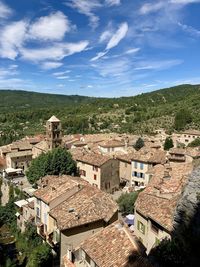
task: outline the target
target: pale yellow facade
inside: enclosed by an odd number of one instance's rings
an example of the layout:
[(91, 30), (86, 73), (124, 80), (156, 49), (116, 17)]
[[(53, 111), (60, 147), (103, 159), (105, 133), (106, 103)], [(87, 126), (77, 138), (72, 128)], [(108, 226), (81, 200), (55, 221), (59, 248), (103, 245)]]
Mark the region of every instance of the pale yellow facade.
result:
[(139, 212), (135, 211), (135, 219), (134, 223), (135, 227), (134, 232), (135, 234), (143, 244), (144, 245), (146, 249), (146, 253), (148, 254), (153, 247), (159, 244), (160, 241), (165, 238), (170, 238), (170, 234), (161, 226), (149, 218), (145, 218), (147, 217), (141, 215)]
[(79, 161), (77, 161), (77, 166), (79, 170), (80, 174), (81, 179), (82, 178), (92, 185), (95, 186), (100, 189), (109, 193), (111, 193), (118, 189), (120, 181), (119, 176), (119, 161), (115, 159), (111, 159), (106, 162), (100, 167)]
[(138, 161), (132, 161), (131, 166), (131, 185), (134, 186), (147, 186), (149, 182), (150, 176), (147, 172), (149, 171), (149, 170), (153, 165), (151, 164)]
[(125, 181), (130, 183), (128, 184), (131, 184), (132, 176), (131, 178), (132, 174), (131, 176), (132, 172), (132, 169), (131, 162), (127, 162), (125, 161), (119, 160), (119, 169), (120, 181)]

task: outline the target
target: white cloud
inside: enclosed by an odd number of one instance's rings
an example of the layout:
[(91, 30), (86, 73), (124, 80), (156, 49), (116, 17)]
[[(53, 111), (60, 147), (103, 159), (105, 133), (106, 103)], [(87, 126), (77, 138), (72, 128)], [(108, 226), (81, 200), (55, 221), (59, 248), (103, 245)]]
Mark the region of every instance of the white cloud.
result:
[(105, 3), (109, 6), (116, 6), (114, 5), (119, 6), (121, 4), (121, 0), (105, 0)]
[[(109, 50), (113, 48), (118, 45), (121, 40), (125, 37), (128, 31), (128, 24), (125, 22), (121, 24), (118, 29), (113, 35), (112, 33), (110, 40), (108, 42), (106, 47), (104, 51), (102, 52), (97, 53), (97, 55), (91, 59), (91, 61), (95, 61), (101, 58), (107, 54)], [(103, 38), (104, 39), (108, 37), (105, 35), (109, 34), (105, 32), (102, 34), (104, 35)], [(100, 38), (101, 40), (101, 37)]]
[(103, 52), (96, 53), (98, 54), (90, 60), (92, 61), (95, 61), (101, 58), (109, 52), (107, 51)]
[(142, 6), (139, 11), (141, 15), (142, 14), (145, 15), (150, 13), (155, 12), (161, 9), (162, 8), (166, 5), (166, 3), (164, 0), (163, 2), (151, 3), (146, 3), (143, 5)]
[(138, 62), (136, 68), (135, 66), (134, 70), (159, 70), (168, 69), (174, 66), (179, 65), (183, 63), (183, 60), (164, 60), (162, 61), (153, 61), (149, 62), (145, 61), (141, 62)]
[(34, 39), (49, 40), (55, 41), (62, 40), (64, 37), (65, 33), (70, 31), (72, 27), (68, 19), (63, 13), (58, 11), (59, 12), (52, 13), (48, 16), (41, 17), (34, 23), (30, 26), (29, 35), (29, 37)]
[(24, 21), (17, 21), (19, 22), (14, 22), (2, 29), (0, 33), (0, 56), (6, 58), (8, 58), (14, 60), (17, 56), (19, 54), (19, 50), (22, 46), (25, 40), (26, 36), (26, 32), (28, 24)]
[(139, 50), (140, 52), (140, 48), (133, 48), (128, 50), (123, 54), (133, 54), (138, 52)]
[(70, 77), (66, 75), (67, 76), (58, 76), (55, 78), (60, 79), (62, 80), (63, 79), (69, 79)]
[(41, 68), (45, 70), (54, 69), (62, 66), (64, 64), (60, 62), (54, 62), (48, 61), (50, 62), (43, 62), (41, 66)]
[(111, 32), (113, 31), (107, 30), (103, 32), (100, 37), (99, 40), (100, 43), (104, 42), (108, 40), (109, 40), (113, 33)]
[(198, 30), (196, 29), (191, 26), (184, 24), (183, 24), (179, 22), (178, 24), (182, 29), (184, 31), (195, 37), (200, 37), (200, 30)]
[(101, 7), (102, 7), (102, 5), (99, 0), (86, 1), (80, 0), (70, 0), (70, 3), (66, 2), (66, 6), (67, 5), (75, 9), (80, 13), (86, 15), (88, 18), (89, 16), (90, 26), (94, 29), (98, 26), (99, 18), (94, 13), (95, 10)]
[(4, 18), (3, 19), (7, 18), (13, 13), (12, 9), (5, 4), (1, 1), (0, 2), (0, 18)]
[(43, 48), (33, 49), (23, 48), (20, 50), (23, 58), (34, 62), (49, 60), (61, 60), (66, 57), (83, 51), (86, 49), (89, 43), (88, 41), (81, 41), (77, 43), (59, 43)]
[(118, 45), (121, 40), (125, 37), (128, 31), (128, 25), (125, 21), (125, 23), (122, 23), (117, 31), (112, 37), (108, 43), (106, 47), (106, 50), (109, 50), (114, 47)]
[(170, 0), (170, 3), (177, 4), (186, 5), (187, 4), (196, 3), (200, 2), (200, 0)]
[(56, 72), (52, 74), (55, 76), (62, 76), (63, 75), (71, 72), (71, 70), (65, 70), (67, 71)]

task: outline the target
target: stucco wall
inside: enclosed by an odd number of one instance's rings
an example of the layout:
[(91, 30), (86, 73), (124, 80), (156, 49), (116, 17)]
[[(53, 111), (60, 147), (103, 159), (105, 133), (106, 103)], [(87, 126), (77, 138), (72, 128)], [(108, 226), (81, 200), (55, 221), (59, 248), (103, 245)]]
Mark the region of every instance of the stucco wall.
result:
[(131, 172), (132, 168), (131, 167), (131, 163), (125, 162), (120, 160), (119, 163), (119, 171), (120, 179), (129, 181), (130, 183), (131, 181)]

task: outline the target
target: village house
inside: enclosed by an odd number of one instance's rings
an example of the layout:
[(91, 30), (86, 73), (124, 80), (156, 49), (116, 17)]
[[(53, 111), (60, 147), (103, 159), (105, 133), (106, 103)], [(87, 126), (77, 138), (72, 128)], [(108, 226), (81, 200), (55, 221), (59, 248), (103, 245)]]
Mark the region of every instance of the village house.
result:
[(64, 175), (62, 176), (45, 176), (40, 183), (40, 188), (34, 193), (35, 199), (34, 205), (35, 209), (35, 221), (38, 234), (58, 252), (59, 250), (62, 256), (68, 251), (72, 251), (80, 242), (97, 231), (110, 224), (118, 219), (118, 205), (113, 201), (109, 195), (90, 185), (82, 179), (78, 177), (73, 177)]
[(150, 177), (148, 173), (149, 169), (150, 169), (157, 164), (164, 164), (166, 161), (166, 152), (160, 150), (146, 149), (144, 148), (139, 151), (133, 154), (131, 166), (132, 170), (131, 169), (132, 172), (131, 185), (135, 187), (142, 188), (146, 186), (149, 182)]
[(168, 160), (171, 162), (191, 162), (195, 160), (200, 158), (200, 148), (198, 147), (188, 147), (184, 148), (171, 148), (169, 151)]
[(75, 252), (74, 254), (74, 258), (70, 260), (70, 255), (66, 254), (64, 257), (64, 266), (67, 267), (114, 267), (114, 266), (118, 267), (141, 266), (146, 267), (150, 266), (146, 259), (143, 257), (144, 253), (139, 244), (137, 239), (122, 222), (118, 221), (103, 229), (89, 238), (82, 242)]
[(77, 166), (79, 170), (80, 177), (82, 178), (92, 185), (100, 189), (109, 193), (113, 193), (115, 191), (119, 188), (120, 179), (119, 178), (119, 162), (118, 160), (108, 156), (96, 153), (83, 153), (83, 154), (75, 156), (75, 159), (77, 163)]
[(200, 131), (196, 130), (186, 130), (186, 131), (178, 133), (173, 133), (172, 137), (175, 148), (176, 147), (181, 144), (185, 145), (186, 146), (193, 141), (198, 138), (200, 138)]
[(19, 151), (15, 152), (12, 152), (7, 154), (6, 157), (6, 164), (7, 168), (18, 169), (23, 169), (21, 170), (26, 171), (30, 165), (30, 164), (32, 160), (32, 151)]
[(131, 186), (132, 172), (132, 166), (131, 161), (132, 163), (133, 154), (134, 152), (131, 153), (118, 155), (117, 158), (119, 161), (119, 173), (120, 181), (121, 183), (125, 182), (126, 184)]
[(35, 213), (34, 210), (34, 198), (28, 198), (30, 199), (16, 201), (15, 204), (17, 207), (17, 213), (15, 214), (17, 218), (17, 225), (21, 232), (23, 233), (26, 229), (26, 224), (29, 223), (33, 224), (34, 222)]
[(191, 173), (192, 169), (192, 163), (169, 163), (171, 164), (158, 165), (153, 168), (152, 177), (150, 181), (148, 186), (140, 193), (136, 201), (135, 206), (135, 234), (143, 244), (146, 248), (146, 252), (149, 253), (154, 246), (158, 245), (160, 241), (164, 238), (170, 238), (173, 227), (173, 223), (174, 215), (177, 203), (181, 194), (183, 188), (187, 180), (187, 176)]
[(62, 261), (64, 255), (66, 254), (70, 255), (70, 258), (73, 258), (73, 254), (76, 247), (83, 241), (94, 234), (112, 223), (118, 219), (118, 207), (116, 203), (111, 199), (110, 195), (88, 184), (89, 185), (83, 185), (77, 193), (73, 195), (50, 211), (50, 219), (54, 228), (52, 228), (52, 242), (55, 246), (59, 241), (60, 245), (60, 257)]
[(115, 140), (107, 140), (102, 142), (98, 144), (98, 147), (101, 153), (105, 153), (106, 155), (106, 153), (121, 152), (125, 152), (127, 147), (127, 143), (124, 141), (117, 140), (113, 139)]

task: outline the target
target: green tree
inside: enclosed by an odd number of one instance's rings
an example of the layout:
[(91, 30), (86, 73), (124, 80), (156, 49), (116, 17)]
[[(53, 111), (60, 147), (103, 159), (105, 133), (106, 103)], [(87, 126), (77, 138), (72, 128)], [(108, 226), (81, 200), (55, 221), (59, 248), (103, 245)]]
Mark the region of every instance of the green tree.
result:
[(164, 144), (164, 150), (168, 150), (173, 147), (174, 147), (172, 138), (171, 137), (167, 137)]
[(140, 137), (139, 137), (134, 145), (134, 147), (136, 150), (140, 150), (143, 146), (144, 148), (144, 142), (142, 138)]
[(192, 122), (192, 117), (189, 111), (185, 109), (182, 109), (178, 111), (175, 116), (174, 127), (175, 129), (179, 131), (180, 130), (184, 129), (187, 124)]
[(66, 174), (70, 175), (72, 174), (76, 174), (76, 163), (72, 158), (71, 154), (64, 148), (56, 148), (51, 151), (45, 154), (44, 153), (42, 154), (31, 162), (31, 165), (26, 173), (28, 179), (31, 184), (34, 184), (37, 180), (46, 175), (59, 175)]
[(138, 196), (139, 192), (133, 192), (131, 193), (125, 193), (121, 195), (117, 201), (117, 202), (119, 206), (120, 211), (125, 214), (133, 213), (134, 208), (134, 204)]
[(29, 257), (28, 256), (28, 261), (26, 267), (42, 267), (51, 266), (52, 260), (51, 247), (46, 244), (41, 244), (33, 249)]
[(200, 146), (200, 138), (196, 138), (196, 139), (192, 141), (192, 142), (188, 144), (188, 147), (195, 147)]

